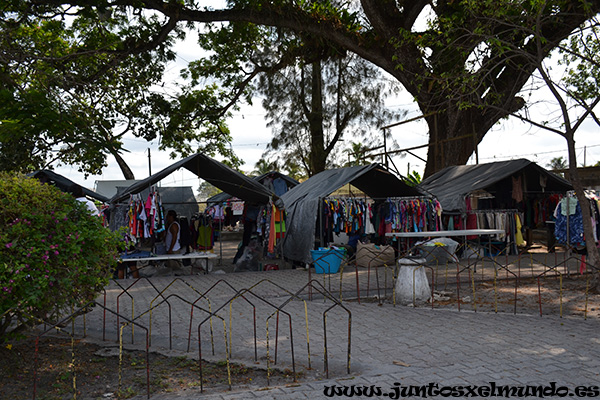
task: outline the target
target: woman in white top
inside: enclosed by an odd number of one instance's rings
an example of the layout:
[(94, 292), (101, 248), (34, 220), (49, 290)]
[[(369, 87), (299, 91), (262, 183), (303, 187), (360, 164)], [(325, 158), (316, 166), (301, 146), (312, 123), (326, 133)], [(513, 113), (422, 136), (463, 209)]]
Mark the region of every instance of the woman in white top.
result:
[(176, 221), (177, 215), (174, 210), (168, 210), (166, 217), (167, 228), (165, 238), (165, 245), (167, 250), (167, 254), (174, 254), (179, 253), (181, 248), (180, 241), (180, 224)]

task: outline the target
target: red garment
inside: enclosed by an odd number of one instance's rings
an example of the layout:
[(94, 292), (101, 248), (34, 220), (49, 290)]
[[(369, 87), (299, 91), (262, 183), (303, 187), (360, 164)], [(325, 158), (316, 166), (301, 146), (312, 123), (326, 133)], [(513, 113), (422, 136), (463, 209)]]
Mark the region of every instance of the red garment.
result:
[[(467, 196), (466, 201), (467, 216), (466, 225), (466, 229), (477, 229), (477, 217), (473, 212), (472, 214), (471, 202), (469, 198)], [(472, 239), (477, 239), (477, 235), (469, 235), (471, 236), (467, 236), (467, 239), (471, 240)]]

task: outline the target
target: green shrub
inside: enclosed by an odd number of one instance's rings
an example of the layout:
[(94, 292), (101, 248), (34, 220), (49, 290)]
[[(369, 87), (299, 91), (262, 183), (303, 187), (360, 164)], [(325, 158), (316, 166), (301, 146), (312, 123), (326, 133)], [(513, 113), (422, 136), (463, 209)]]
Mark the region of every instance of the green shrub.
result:
[(11, 332), (36, 323), (41, 319), (56, 320), (64, 310), (70, 311), (72, 307), (78, 307), (94, 299), (107, 284), (115, 264), (121, 237), (103, 227), (99, 217), (91, 215), (84, 204), (51, 185), (43, 184), (36, 179), (0, 173), (0, 340)]

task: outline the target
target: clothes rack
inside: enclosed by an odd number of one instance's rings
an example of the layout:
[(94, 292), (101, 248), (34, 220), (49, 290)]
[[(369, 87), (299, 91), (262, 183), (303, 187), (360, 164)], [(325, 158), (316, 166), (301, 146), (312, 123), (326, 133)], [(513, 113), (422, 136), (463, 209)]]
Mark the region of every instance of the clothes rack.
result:
[(376, 239), (383, 241), (387, 232), (409, 232), (438, 231), (442, 229), (441, 212), (441, 205), (434, 197), (425, 196), (373, 198), (353, 196), (328, 196), (320, 199), (319, 203), (319, 231), (320, 247), (332, 242), (334, 234), (346, 233), (350, 236), (374, 235)]

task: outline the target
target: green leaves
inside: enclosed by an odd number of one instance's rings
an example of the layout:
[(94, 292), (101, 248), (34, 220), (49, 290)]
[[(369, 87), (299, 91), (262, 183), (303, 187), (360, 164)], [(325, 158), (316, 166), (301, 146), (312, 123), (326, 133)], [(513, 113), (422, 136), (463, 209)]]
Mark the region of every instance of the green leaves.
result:
[(563, 79), (565, 85), (571, 96), (579, 102), (583, 102), (600, 97), (600, 62), (597, 61), (600, 53), (600, 28), (597, 18), (594, 18), (576, 34), (572, 35), (569, 42), (560, 48), (560, 52), (562, 56), (560, 63), (565, 66), (567, 73)]
[(416, 171), (410, 171), (406, 177), (405, 176), (404, 182), (408, 185), (414, 187), (418, 186), (421, 183), (422, 179), (421, 175)]
[[(8, 328), (7, 320), (36, 324), (36, 317), (57, 318), (56, 310), (79, 306), (95, 298), (96, 294), (108, 283), (120, 243), (120, 236), (103, 227), (99, 217), (91, 215), (83, 203), (77, 201), (71, 196), (61, 192), (53, 186), (44, 184), (35, 179), (0, 173), (0, 261), (0, 327)], [(8, 332), (0, 331), (0, 339)]]
[[(123, 152), (122, 137), (127, 133), (150, 140), (161, 138), (162, 147), (186, 154), (207, 148), (231, 157), (231, 151), (226, 145), (230, 139), (224, 124), (225, 113), (218, 118), (211, 110), (211, 117), (194, 119), (203, 111), (190, 106), (190, 102), (201, 97), (198, 93), (185, 93), (173, 100), (172, 94), (156, 90), (162, 81), (166, 63), (174, 59), (175, 54), (171, 48), (176, 38), (183, 38), (184, 32), (177, 27), (167, 29), (165, 20), (156, 13), (133, 13), (127, 8), (108, 8), (103, 4), (68, 10), (76, 15), (67, 16), (64, 9), (57, 9), (54, 18), (37, 17), (35, 11), (23, 9), (21, 14), (7, 7), (0, 15), (0, 103), (0, 171), (29, 171), (44, 168), (56, 162), (78, 166), (85, 174), (98, 174), (106, 164), (107, 155)], [(15, 2), (15, 8), (25, 3)]]

